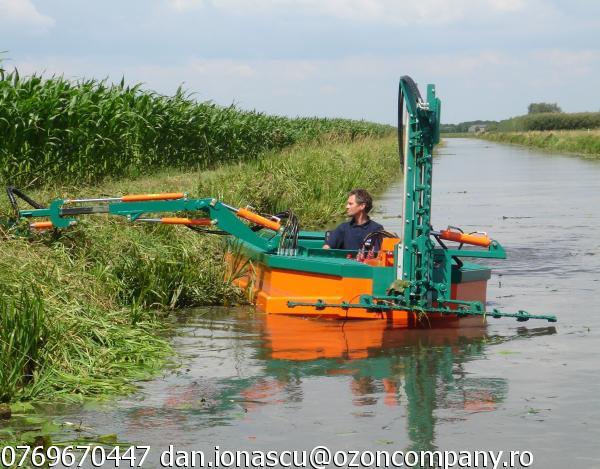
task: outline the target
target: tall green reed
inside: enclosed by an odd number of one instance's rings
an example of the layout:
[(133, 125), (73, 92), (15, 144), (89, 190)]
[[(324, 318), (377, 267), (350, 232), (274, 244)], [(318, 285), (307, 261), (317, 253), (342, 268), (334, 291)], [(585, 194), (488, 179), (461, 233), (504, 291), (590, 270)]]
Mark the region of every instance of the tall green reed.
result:
[(282, 152), (266, 154), (247, 164), (221, 168), (202, 178), (197, 187), (198, 194), (210, 195), (239, 206), (250, 204), (258, 210), (267, 213), (276, 213), (291, 208), (299, 217), (303, 228), (320, 228), (338, 223), (343, 216), (346, 197), (350, 190), (360, 187), (377, 194), (391, 182), (399, 177), (399, 163), (395, 138), (381, 139), (364, 139), (359, 142), (324, 145), (311, 144), (293, 147)]
[(0, 181), (17, 185), (39, 185), (52, 181), (86, 183), (98, 181), (107, 176), (121, 177), (143, 173), (165, 167), (203, 168), (251, 159), (265, 151), (282, 148), (298, 142), (320, 139), (342, 139), (352, 141), (360, 137), (385, 135), (393, 131), (391, 126), (341, 119), (301, 118), (294, 119), (238, 109), (234, 106), (222, 107), (210, 102), (197, 102), (193, 96), (180, 88), (173, 96), (165, 96), (141, 89), (140, 85), (110, 84), (105, 81), (91, 80), (70, 81), (60, 76), (44, 78), (38, 74), (22, 78), (17, 71), (5, 72), (0, 69)]
[(22, 289), (15, 295), (8, 295), (4, 292), (0, 293), (0, 402), (8, 402), (24, 387), (31, 384), (40, 371), (40, 359), (41, 351), (47, 340), (47, 330), (44, 303), (38, 292)]

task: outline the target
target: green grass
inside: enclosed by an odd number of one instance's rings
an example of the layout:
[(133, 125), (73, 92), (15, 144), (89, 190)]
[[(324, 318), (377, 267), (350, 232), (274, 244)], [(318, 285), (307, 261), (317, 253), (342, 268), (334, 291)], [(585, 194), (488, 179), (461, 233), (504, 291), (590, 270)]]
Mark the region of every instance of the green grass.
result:
[[(101, 396), (130, 391), (132, 379), (150, 376), (164, 366), (171, 353), (167, 338), (159, 332), (168, 329), (168, 313), (171, 309), (203, 305), (234, 304), (244, 300), (241, 292), (231, 285), (225, 268), (223, 240), (201, 235), (182, 227), (130, 223), (98, 214), (84, 219), (74, 227), (57, 236), (50, 233), (37, 234), (30, 240), (4, 234), (0, 254), (0, 308), (4, 323), (0, 338), (4, 344), (12, 334), (19, 338), (16, 346), (0, 348), (0, 362), (4, 401)], [(354, 187), (363, 187), (377, 194), (399, 176), (396, 141), (391, 137), (382, 139), (364, 138), (353, 142), (297, 145), (282, 151), (267, 152), (249, 162), (221, 167), (212, 171), (185, 171), (169, 168), (158, 171), (154, 175), (132, 180), (107, 180), (100, 185), (73, 187), (68, 185), (40, 188), (31, 194), (44, 203), (52, 198), (186, 190), (198, 197), (214, 196), (234, 205), (252, 205), (259, 210), (271, 213), (290, 208), (299, 214), (303, 229), (336, 224), (342, 215), (347, 192)], [(9, 204), (2, 201), (0, 211), (6, 213)]]
[(366, 139), (353, 144), (309, 145), (266, 156), (248, 164), (224, 168), (202, 176), (196, 189), (199, 194), (209, 194), (239, 206), (249, 203), (261, 212), (276, 213), (291, 208), (299, 216), (304, 228), (324, 227), (338, 222), (343, 215), (347, 193), (358, 186), (377, 194), (392, 181), (399, 177), (399, 162), (395, 138), (391, 137), (383, 140)]
[(522, 145), (552, 151), (578, 154), (593, 158), (600, 158), (600, 130), (592, 130), (588, 131), (548, 131), (514, 132), (487, 132), (482, 134), (474, 135), (475, 137), (497, 142)]
[(148, 376), (163, 366), (170, 352), (168, 342), (157, 335), (155, 329), (158, 322), (155, 314), (146, 310), (142, 315), (133, 307), (119, 303), (92, 262), (75, 255), (61, 242), (31, 242), (20, 239), (4, 239), (1, 244), (0, 267), (2, 330), (0, 337), (0, 375), (4, 384), (1, 401), (57, 398), (55, 397), (75, 398), (79, 395), (98, 396), (131, 390), (130, 379)]
[(48, 337), (48, 331), (44, 303), (37, 291), (29, 292), (21, 288), (11, 296), (3, 294), (0, 298), (0, 359), (2, 363), (0, 367), (0, 403), (6, 403), (22, 388), (35, 381), (35, 372), (38, 367), (40, 351)]

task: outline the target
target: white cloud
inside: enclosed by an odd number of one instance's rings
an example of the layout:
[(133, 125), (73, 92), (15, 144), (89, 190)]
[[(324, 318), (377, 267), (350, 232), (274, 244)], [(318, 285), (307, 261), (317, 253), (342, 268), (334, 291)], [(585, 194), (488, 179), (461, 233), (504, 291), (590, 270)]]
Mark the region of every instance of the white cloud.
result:
[(494, 9), (500, 11), (504, 11), (509, 12), (521, 10), (525, 8), (526, 4), (526, 0), (490, 0), (490, 6)]
[(180, 11), (201, 8), (203, 5), (203, 0), (168, 0), (169, 5), (176, 10)]
[(45, 75), (63, 74), (67, 77), (108, 78), (117, 83), (123, 75), (129, 83), (144, 82), (143, 88), (170, 95), (181, 84), (199, 100), (212, 100), (223, 105), (235, 103), (246, 109), (254, 108), (274, 114), (338, 116), (394, 122), (394, 103), (398, 77), (405, 74), (413, 76), (423, 92), (425, 83), (435, 83), (444, 103), (443, 122), (457, 122), (478, 118), (504, 118), (524, 112), (528, 103), (537, 101), (558, 102), (565, 111), (590, 110), (589, 94), (579, 92), (583, 89), (594, 89), (600, 65), (600, 49), (579, 50), (555, 49), (526, 50), (514, 53), (495, 48), (469, 53), (443, 53), (424, 55), (417, 52), (385, 56), (362, 55), (328, 59), (247, 59), (192, 57), (170, 65), (149, 62), (103, 61), (91, 56), (84, 58), (64, 57), (31, 57), (15, 64), (23, 74), (45, 71)]
[(589, 67), (595, 63), (600, 64), (600, 50), (589, 49), (585, 50), (577, 50), (577, 51), (561, 49), (551, 49), (547, 50), (535, 51), (532, 55), (542, 60), (546, 60), (550, 63), (554, 64), (558, 67)]
[(24, 28), (34, 33), (44, 32), (55, 25), (55, 20), (52, 18), (39, 12), (30, 0), (0, 0), (0, 28), (4, 31), (17, 30), (21, 31)]
[(349, 20), (398, 24), (421, 24), (428, 23), (433, 24), (450, 23), (469, 16), (492, 16), (499, 13), (513, 13), (524, 9), (530, 4), (539, 2), (537, 0), (418, 0), (297, 0), (168, 0), (169, 5), (176, 10), (181, 11), (200, 8), (207, 3), (218, 9), (244, 13), (260, 11), (277, 13), (295, 11), (301, 13), (323, 15)]
[(189, 63), (194, 72), (195, 72), (202, 76), (212, 77), (219, 76), (225, 76), (247, 78), (256, 75), (255, 70), (249, 64), (226, 59), (192, 59)]
[(483, 50), (478, 52), (461, 54), (441, 54), (433, 56), (429, 56), (425, 59), (417, 59), (419, 69), (423, 70), (427, 75), (434, 74), (438, 76), (461, 76), (466, 78), (475, 77), (479, 74), (486, 73), (491, 70), (501, 70), (514, 65), (518, 59), (511, 55), (506, 53), (494, 50)]
[(549, 49), (534, 51), (529, 54), (532, 62), (544, 65), (547, 70), (546, 74), (542, 76), (539, 75), (530, 77), (530, 83), (537, 85), (543, 82), (552, 83), (553, 85), (562, 87), (579, 86), (579, 80), (597, 74), (597, 71), (600, 67), (600, 50), (589, 49), (585, 50)]

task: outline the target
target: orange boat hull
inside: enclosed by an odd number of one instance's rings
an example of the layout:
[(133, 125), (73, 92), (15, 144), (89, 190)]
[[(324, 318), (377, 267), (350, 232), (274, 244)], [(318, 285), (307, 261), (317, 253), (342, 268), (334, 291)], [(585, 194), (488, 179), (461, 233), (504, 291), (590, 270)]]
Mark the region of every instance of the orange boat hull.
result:
[[(428, 314), (426, 318), (413, 311), (400, 310), (377, 312), (363, 308), (328, 307), (324, 310), (310, 306), (288, 307), (288, 301), (314, 303), (319, 300), (332, 304), (338, 304), (343, 302), (357, 303), (361, 294), (370, 294), (373, 289), (373, 280), (364, 278), (352, 278), (284, 269), (271, 268), (261, 263), (253, 263), (233, 282), (239, 287), (248, 291), (249, 295), (257, 310), (269, 314), (279, 314), (344, 319), (381, 319), (389, 321), (400, 327), (417, 327), (442, 321), (446, 324), (458, 321), (458, 317), (438, 314)], [(452, 284), (452, 299), (480, 301), (485, 305), (487, 280), (479, 280), (456, 284)], [(482, 318), (469, 318), (469, 320), (482, 323)], [(463, 325), (466, 318), (460, 320)]]

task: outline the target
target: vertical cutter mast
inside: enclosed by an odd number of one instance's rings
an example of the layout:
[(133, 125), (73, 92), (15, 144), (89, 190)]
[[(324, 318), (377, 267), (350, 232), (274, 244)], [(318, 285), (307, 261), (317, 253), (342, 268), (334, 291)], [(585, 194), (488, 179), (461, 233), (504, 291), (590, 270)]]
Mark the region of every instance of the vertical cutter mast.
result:
[(404, 175), (403, 214), (403, 230), (402, 241), (398, 245), (396, 253), (396, 279), (405, 281), (404, 297), (405, 303), (424, 307), (431, 306), (432, 298), (435, 287), (433, 283), (433, 255), (434, 245), (431, 239), (432, 156), (433, 148), (439, 141), (439, 130), (441, 102), (435, 95), (435, 86), (430, 84), (427, 88), (427, 101), (423, 100), (415, 83), (409, 76), (402, 76), (399, 83), (398, 122), (399, 148)]

